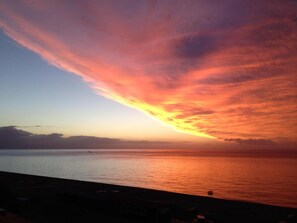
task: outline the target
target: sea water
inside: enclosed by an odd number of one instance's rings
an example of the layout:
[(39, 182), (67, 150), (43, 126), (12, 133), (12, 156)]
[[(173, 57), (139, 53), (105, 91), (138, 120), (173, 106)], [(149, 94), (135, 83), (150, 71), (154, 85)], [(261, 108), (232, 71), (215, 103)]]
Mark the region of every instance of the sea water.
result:
[(205, 153), (197, 150), (136, 150), (111, 149), (107, 150), (0, 150), (0, 171), (5, 171), (63, 178), (131, 186), (156, 189), (195, 195), (207, 196), (209, 190), (214, 192), (213, 197), (262, 203), (297, 208), (297, 157), (290, 157), (243, 155), (226, 154), (222, 152)]

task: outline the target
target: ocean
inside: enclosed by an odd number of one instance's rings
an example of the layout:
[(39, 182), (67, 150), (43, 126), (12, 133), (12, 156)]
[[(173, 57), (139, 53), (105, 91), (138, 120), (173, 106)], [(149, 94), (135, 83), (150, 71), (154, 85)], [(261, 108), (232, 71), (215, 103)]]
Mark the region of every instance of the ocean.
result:
[(221, 152), (208, 152), (196, 150), (184, 150), (180, 149), (164, 150), (153, 149), (147, 150), (107, 149), (109, 150), (0, 150), (0, 170), (4, 171), (88, 181), (163, 190), (168, 191), (194, 195), (207, 196), (208, 191), (213, 191), (213, 197), (235, 200), (239, 200), (297, 208), (297, 156), (286, 156), (282, 157), (276, 156), (245, 154), (241, 155)]

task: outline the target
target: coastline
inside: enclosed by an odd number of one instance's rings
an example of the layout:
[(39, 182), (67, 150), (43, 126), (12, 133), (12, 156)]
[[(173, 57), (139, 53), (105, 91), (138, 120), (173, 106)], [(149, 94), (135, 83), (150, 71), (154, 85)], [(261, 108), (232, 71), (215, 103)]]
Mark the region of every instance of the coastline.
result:
[(0, 222), (12, 218), (11, 216), (16, 216), (23, 220), (5, 221), (8, 222), (92, 222), (96, 221), (105, 222), (206, 222), (279, 222), (292, 222), (296, 221), (297, 213), (297, 209), (247, 202), (226, 200), (217, 198), (189, 195), (157, 190), (100, 183), (89, 182), (23, 174), (4, 172), (0, 171), (0, 208), (6, 209), (8, 214), (0, 215)]

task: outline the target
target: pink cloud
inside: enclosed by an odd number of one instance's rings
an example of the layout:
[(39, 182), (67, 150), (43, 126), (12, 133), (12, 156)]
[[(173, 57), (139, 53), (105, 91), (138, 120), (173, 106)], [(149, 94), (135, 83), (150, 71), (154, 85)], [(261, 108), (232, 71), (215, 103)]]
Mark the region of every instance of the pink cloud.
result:
[(297, 20), (296, 15), (297, 3), (289, 0), (239, 1), (234, 0), (214, 1), (182, 1), (174, 4), (162, 1), (78, 1), (74, 4), (55, 0), (49, 1), (34, 0), (20, 1), (4, 1), (0, 7), (0, 26), (8, 35), (24, 46), (35, 52), (54, 65), (81, 76), (100, 94), (111, 99), (143, 111), (173, 126), (178, 130), (200, 136), (223, 138), (262, 139), (276, 139), (285, 138), (296, 141), (297, 123)]

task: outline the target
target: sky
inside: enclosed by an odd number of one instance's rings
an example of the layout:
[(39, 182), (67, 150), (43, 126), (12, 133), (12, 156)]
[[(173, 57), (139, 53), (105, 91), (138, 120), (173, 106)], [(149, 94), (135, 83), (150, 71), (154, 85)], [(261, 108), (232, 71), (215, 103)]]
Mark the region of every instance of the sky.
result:
[(0, 91), (1, 111), (0, 126), (16, 126), (27, 131), (41, 134), (62, 133), (67, 136), (82, 135), (109, 137), (136, 140), (167, 140), (179, 141), (188, 140), (195, 141), (197, 137), (176, 132), (171, 126), (165, 125), (161, 122), (151, 118), (137, 110), (113, 101), (97, 94), (79, 77), (49, 64), (40, 57), (17, 43), (2, 32), (0, 35), (0, 64), (1, 74)]
[(238, 1), (234, 0), (138, 1), (79, 1), (74, 1), (2, 0), (0, 6), (0, 59), (0, 103), (1, 107), (0, 126), (11, 126), (36, 134), (62, 133), (68, 136), (79, 135), (137, 140), (190, 141), (207, 144), (212, 143), (273, 145), (278, 144), (296, 144), (297, 137), (297, 2), (292, 0), (248, 0)]

